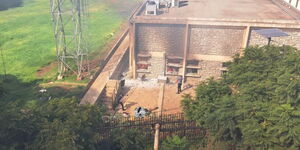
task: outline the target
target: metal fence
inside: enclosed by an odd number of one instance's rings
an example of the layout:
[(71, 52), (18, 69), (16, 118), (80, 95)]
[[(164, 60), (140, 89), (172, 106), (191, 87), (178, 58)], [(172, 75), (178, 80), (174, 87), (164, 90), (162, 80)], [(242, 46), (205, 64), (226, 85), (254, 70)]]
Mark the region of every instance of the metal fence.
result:
[(206, 133), (204, 129), (197, 125), (196, 122), (189, 120), (185, 119), (184, 114), (179, 113), (181, 114), (176, 114), (164, 115), (159, 117), (155, 115), (142, 118), (133, 118), (135, 117), (127, 118), (121, 118), (117, 119), (115, 118), (107, 119), (106, 118), (104, 127), (102, 128), (101, 129), (100, 133), (101, 137), (106, 138), (110, 137), (113, 132), (113, 130), (118, 129), (122, 129), (120, 130), (125, 131), (131, 129), (135, 129), (141, 132), (147, 139), (147, 141), (153, 141), (154, 134), (155, 130), (155, 124), (160, 124), (160, 139), (164, 139), (169, 136), (174, 135), (180, 136), (181, 137), (185, 137), (190, 140), (201, 138), (205, 137)]

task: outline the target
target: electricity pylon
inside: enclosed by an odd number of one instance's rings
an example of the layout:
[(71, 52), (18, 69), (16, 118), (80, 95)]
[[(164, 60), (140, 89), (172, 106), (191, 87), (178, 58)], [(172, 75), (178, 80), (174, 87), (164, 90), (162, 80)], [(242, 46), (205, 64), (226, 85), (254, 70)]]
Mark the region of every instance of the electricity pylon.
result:
[(83, 31), (87, 29), (87, 26), (85, 20), (87, 16), (87, 0), (50, 0), (52, 19), (54, 30), (54, 34), (56, 45), (56, 53), (58, 61), (58, 72), (59, 74), (58, 79), (60, 79), (65, 75), (66, 71), (70, 70), (76, 74), (78, 79), (82, 78), (82, 73), (89, 70), (88, 64), (87, 59), (88, 61), (88, 53), (87, 44), (84, 38), (86, 34), (85, 35)]

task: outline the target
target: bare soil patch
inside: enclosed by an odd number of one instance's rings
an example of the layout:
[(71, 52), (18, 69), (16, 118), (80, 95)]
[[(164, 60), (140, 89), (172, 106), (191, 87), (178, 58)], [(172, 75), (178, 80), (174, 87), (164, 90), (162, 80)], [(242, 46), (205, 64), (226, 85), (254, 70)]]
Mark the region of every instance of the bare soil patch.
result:
[[(122, 113), (124, 112), (133, 117), (134, 113), (135, 108), (139, 107), (143, 107), (148, 109), (149, 110), (154, 110), (151, 112), (157, 113), (158, 111), (157, 107), (159, 107), (158, 105), (159, 89), (160, 91), (158, 84), (156, 84), (152, 81), (144, 81), (144, 82), (136, 80), (137, 84), (133, 84), (131, 80), (129, 83), (125, 83), (125, 87), (122, 94), (125, 95), (123, 101), (125, 105), (126, 110), (122, 112), (121, 106), (117, 106), (118, 113)], [(185, 88), (181, 94), (176, 94), (177, 90), (177, 84), (176, 84), (174, 79), (171, 79), (170, 83), (166, 84), (165, 89), (163, 104), (163, 114), (171, 114), (178, 113), (182, 112), (181, 104), (181, 100), (182, 100), (184, 95), (186, 94), (190, 94), (191, 96), (195, 96), (195, 90), (196, 86), (199, 82), (199, 80), (195, 79), (196, 80), (191, 80), (185, 83), (184, 86), (190, 85), (190, 87), (189, 88)]]

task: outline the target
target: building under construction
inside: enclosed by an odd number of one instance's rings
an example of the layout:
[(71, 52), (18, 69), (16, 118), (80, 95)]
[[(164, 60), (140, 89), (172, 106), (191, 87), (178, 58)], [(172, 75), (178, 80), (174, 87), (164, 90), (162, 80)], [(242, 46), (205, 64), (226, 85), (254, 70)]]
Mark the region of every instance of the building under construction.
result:
[[(143, 3), (133, 14), (129, 21), (129, 30), (124, 33), (106, 58), (105, 64), (89, 85), (80, 104), (95, 104), (99, 100), (111, 110), (117, 99), (120, 89), (120, 81), (123, 73), (126, 77), (126, 86), (129, 87), (127, 101), (131, 103), (131, 108), (127, 109), (130, 114), (136, 106), (151, 108), (161, 105), (154, 99), (164, 99), (164, 111), (168, 113), (175, 113), (181, 111), (180, 102), (182, 98), (180, 94), (175, 94), (176, 89), (176, 85), (172, 84), (167, 84), (165, 90), (160, 90), (159, 86), (150, 89), (144, 88), (148, 84), (142, 80), (141, 87), (137, 87), (137, 84), (127, 84), (130, 82), (135, 83), (137, 78), (145, 78), (149, 81), (152, 79), (161, 79), (172, 78), (180, 75), (188, 80), (202, 80), (212, 77), (218, 78), (222, 73), (226, 72), (226, 65), (224, 62), (231, 61), (234, 55), (238, 54), (243, 55), (243, 50), (250, 45), (256, 45), (263, 46), (269, 43), (277, 45), (289, 45), (300, 49), (300, 12), (297, 8), (282, 0), (189, 0), (185, 1), (181, 0), (148, 0)], [(271, 30), (270, 35), (266, 36), (260, 32), (262, 29), (267, 30)], [(195, 90), (183, 91), (188, 94)], [(199, 82), (189, 82), (196, 84)]]
[(268, 39), (254, 31), (261, 29), (272, 28), (280, 29), (290, 36), (272, 38), (272, 44), (281, 45), (288, 45), (300, 48), (300, 12), (295, 8), (289, 6), (286, 2), (279, 0), (207, 0), (169, 1), (176, 4), (167, 5), (168, 2), (160, 0), (153, 3), (145, 2), (142, 6), (133, 16), (130, 21), (130, 68), (133, 78), (141, 77), (156, 78), (160, 75), (167, 76), (174, 76), (181, 75), (187, 78), (192, 77), (199, 78), (218, 77), (227, 69), (223, 62), (230, 61), (235, 54), (242, 54), (244, 49), (249, 45), (267, 45)]

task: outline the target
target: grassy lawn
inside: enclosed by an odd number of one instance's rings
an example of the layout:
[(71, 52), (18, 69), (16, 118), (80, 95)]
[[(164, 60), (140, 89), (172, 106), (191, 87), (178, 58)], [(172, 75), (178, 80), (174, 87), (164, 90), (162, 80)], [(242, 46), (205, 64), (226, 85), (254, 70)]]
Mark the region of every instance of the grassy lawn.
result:
[[(55, 79), (57, 68), (55, 65), (40, 77), (36, 72), (45, 66), (47, 66), (56, 61), (56, 55), (53, 28), (51, 20), (50, 9), (50, 4), (49, 0), (23, 0), (23, 6), (0, 11), (0, 48), (2, 51), (2, 58), (0, 54), (0, 82), (7, 92), (5, 97), (3, 99), (9, 100), (16, 99), (33, 100), (39, 97), (37, 93), (40, 83), (47, 82)], [(119, 29), (121, 24), (126, 20), (126, 16), (128, 16), (137, 0), (89, 0), (89, 15), (88, 22), (89, 28), (87, 34), (89, 49), (93, 56), (100, 54), (102, 49), (105, 45)], [(79, 89), (84, 89), (82, 86), (80, 87), (74, 87), (68, 88), (63, 87), (67, 94), (69, 90), (68, 96), (72, 95), (72, 89), (75, 88), (75, 95), (79, 95)], [(4, 73), (4, 68), (6, 68), (6, 73), (10, 77), (5, 81), (1, 81)], [(51, 87), (53, 92), (57, 94), (59, 90), (55, 87)], [(63, 96), (64, 93), (59, 93)], [(126, 7), (132, 7), (129, 9)]]
[[(24, 0), (24, 6), (3, 11), (0, 11), (0, 47), (3, 51), (3, 53), (7, 74), (14, 75), (23, 81), (31, 81), (37, 79), (36, 73), (38, 69), (56, 60), (55, 51), (55, 45), (53, 37), (53, 30), (51, 21), (49, 0)], [(112, 36), (115, 31), (117, 31), (124, 18), (115, 10), (110, 8), (109, 4), (104, 2), (101, 0), (92, 0), (90, 3), (90, 11), (88, 35), (88, 43), (90, 47), (90, 52), (101, 51), (101, 49)], [(0, 74), (3, 74), (4, 68), (1, 59)], [(53, 75), (48, 75), (41, 77), (43, 79), (51, 77)], [(56, 69), (51, 72), (55, 74)]]

